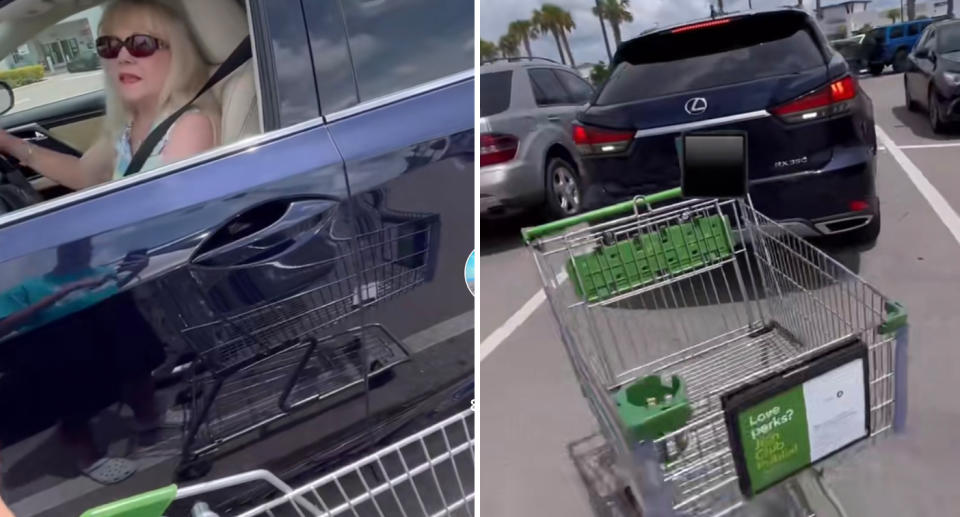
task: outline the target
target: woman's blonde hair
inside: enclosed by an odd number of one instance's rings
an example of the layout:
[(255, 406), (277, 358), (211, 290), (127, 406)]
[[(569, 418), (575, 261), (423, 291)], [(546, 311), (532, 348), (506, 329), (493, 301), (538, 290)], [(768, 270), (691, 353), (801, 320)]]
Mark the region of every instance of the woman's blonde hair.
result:
[[(204, 61), (194, 37), (181, 16), (173, 8), (156, 0), (113, 0), (105, 10), (98, 28), (98, 35), (107, 35), (126, 20), (133, 19), (143, 23), (150, 34), (167, 42), (171, 55), (171, 70), (160, 93), (158, 117), (155, 122), (159, 122), (188, 103), (202, 87), (209, 77), (209, 64)], [(116, 138), (131, 121), (132, 115), (117, 93), (112, 82), (108, 80), (105, 85), (106, 99), (106, 116), (105, 129), (109, 138)], [(219, 109), (213, 95), (209, 91), (193, 104), (211, 119), (217, 135), (219, 132)]]

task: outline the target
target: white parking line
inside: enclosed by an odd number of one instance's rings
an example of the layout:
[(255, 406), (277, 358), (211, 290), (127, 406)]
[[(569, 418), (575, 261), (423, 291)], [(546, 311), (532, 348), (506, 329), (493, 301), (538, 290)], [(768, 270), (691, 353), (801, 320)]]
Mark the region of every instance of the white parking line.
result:
[(877, 136), (905, 172), (909, 178), (931, 206), (958, 243), (960, 245), (960, 217), (935, 187), (929, 181), (922, 172), (906, 155), (902, 149), (906, 147), (899, 147), (877, 124), (876, 129)]
[[(485, 339), (478, 346), (475, 353), (477, 363), (482, 361), (491, 353), (532, 315), (546, 299), (544, 290), (540, 289), (515, 313), (502, 325), (496, 329)], [(557, 283), (562, 283), (568, 279), (566, 272), (561, 272), (556, 277)]]
[(950, 143), (928, 144), (905, 145), (901, 145), (899, 149), (918, 149), (937, 148), (941, 148), (960, 147), (960, 142), (954, 142)]

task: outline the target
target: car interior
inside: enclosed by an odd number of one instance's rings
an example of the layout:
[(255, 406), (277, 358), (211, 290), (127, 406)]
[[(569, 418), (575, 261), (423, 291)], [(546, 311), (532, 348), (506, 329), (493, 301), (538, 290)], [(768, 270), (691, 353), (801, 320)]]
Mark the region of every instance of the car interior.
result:
[[(94, 143), (99, 133), (104, 114), (104, 100), (102, 91), (94, 91), (6, 115), (0, 118), (0, 126), (17, 136), (30, 139), (37, 145), (80, 155)], [(212, 73), (250, 32), (244, 0), (162, 0), (183, 14)], [(254, 58), (216, 85), (213, 91), (221, 107), (220, 145), (227, 145), (262, 132), (262, 114), (259, 108), (259, 93), (254, 54)], [(3, 19), (0, 23), (0, 57), (6, 56), (40, 32), (68, 17), (106, 2), (98, 0), (16, 0), (3, 8)], [(45, 200), (56, 198), (72, 191), (30, 171), (23, 171), (34, 190)], [(32, 200), (24, 200), (23, 205), (32, 204)]]

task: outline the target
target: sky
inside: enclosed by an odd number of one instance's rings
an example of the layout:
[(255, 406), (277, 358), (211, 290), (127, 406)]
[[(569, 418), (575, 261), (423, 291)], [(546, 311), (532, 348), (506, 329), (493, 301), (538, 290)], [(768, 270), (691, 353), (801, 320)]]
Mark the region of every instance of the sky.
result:
[[(669, 25), (693, 19), (709, 17), (711, 0), (631, 0), (631, 6), (634, 22), (620, 26), (623, 38), (628, 39), (649, 28), (659, 25)], [(572, 13), (576, 27), (568, 37), (576, 63), (608, 61), (598, 20), (591, 12), (595, 0), (548, 0), (567, 9)], [(546, 0), (480, 0), (477, 24), (480, 37), (495, 43), (505, 32), (509, 22), (519, 19), (529, 19), (533, 10), (539, 7)], [(533, 55), (559, 60), (556, 44), (552, 36), (548, 35), (532, 42)], [(787, 4), (794, 4), (793, 0), (752, 0), (754, 9), (773, 8)], [(727, 11), (748, 9), (748, 0), (724, 0), (724, 6)], [(901, 5), (899, 0), (873, 0), (871, 9), (884, 9)], [(803, 0), (808, 9), (815, 5), (815, 0)], [(833, 0), (822, 0), (822, 5), (829, 5), (837, 2)], [(613, 50), (613, 40), (608, 25), (608, 35)]]

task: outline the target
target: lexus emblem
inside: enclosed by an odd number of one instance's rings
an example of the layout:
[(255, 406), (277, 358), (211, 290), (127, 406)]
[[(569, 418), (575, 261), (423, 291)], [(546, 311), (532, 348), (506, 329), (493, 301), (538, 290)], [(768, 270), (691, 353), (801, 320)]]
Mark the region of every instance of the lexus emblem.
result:
[(695, 97), (687, 100), (684, 106), (686, 112), (691, 115), (698, 115), (703, 114), (707, 110), (708, 104), (706, 99), (702, 97)]

